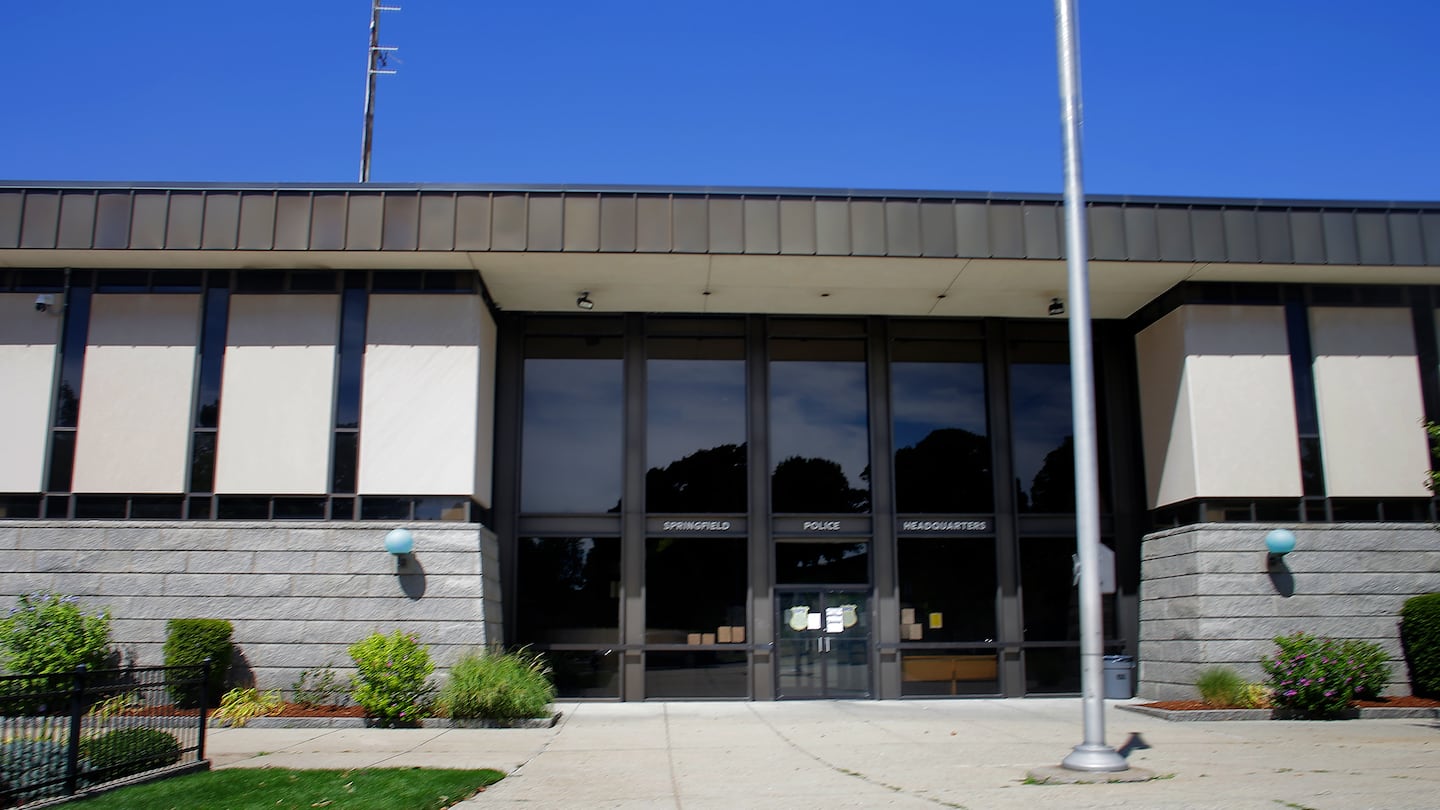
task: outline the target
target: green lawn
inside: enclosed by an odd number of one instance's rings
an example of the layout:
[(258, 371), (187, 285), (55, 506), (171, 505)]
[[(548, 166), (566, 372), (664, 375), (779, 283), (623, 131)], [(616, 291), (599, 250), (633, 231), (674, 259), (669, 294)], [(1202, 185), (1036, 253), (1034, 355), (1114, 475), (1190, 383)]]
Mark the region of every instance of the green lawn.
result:
[(363, 810), (440, 810), (472, 796), (481, 788), (503, 779), (503, 773), (492, 770), (460, 770), (405, 768), (342, 770), (235, 769), (197, 773), (120, 789), (71, 805), (89, 810), (208, 810), (273, 810), (277, 808), (347, 808)]

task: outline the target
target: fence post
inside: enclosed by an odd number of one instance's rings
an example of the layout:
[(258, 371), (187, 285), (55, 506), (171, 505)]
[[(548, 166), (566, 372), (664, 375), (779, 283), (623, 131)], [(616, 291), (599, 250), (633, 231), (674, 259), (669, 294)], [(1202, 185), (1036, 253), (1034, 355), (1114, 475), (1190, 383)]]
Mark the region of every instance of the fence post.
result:
[(198, 763), (205, 760), (205, 744), (207, 725), (208, 703), (208, 685), (212, 663), (212, 659), (208, 657), (201, 664), (201, 681), (199, 691), (199, 701), (200, 705), (197, 748), (196, 758)]
[(75, 669), (70, 698), (70, 724), (66, 766), (65, 793), (70, 796), (77, 792), (78, 786), (79, 757), (84, 706), (84, 688), (87, 665), (79, 664)]

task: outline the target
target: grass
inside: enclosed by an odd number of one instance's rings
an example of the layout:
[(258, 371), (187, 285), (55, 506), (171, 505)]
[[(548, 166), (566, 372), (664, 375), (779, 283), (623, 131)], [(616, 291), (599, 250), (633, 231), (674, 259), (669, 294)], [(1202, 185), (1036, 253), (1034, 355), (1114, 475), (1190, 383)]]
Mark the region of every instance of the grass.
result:
[(436, 810), (452, 806), (504, 777), (500, 771), (406, 768), (343, 770), (305, 770), (237, 768), (193, 774), (119, 789), (73, 805), (88, 810), (130, 810), (139, 806), (152, 810), (268, 810), (296, 808), (345, 808), (349, 810)]

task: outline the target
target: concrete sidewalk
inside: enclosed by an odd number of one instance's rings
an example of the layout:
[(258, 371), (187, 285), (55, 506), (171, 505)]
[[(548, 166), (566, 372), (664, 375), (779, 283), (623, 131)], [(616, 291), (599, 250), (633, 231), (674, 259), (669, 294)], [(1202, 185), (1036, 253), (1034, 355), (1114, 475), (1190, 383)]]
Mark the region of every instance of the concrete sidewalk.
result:
[(1440, 806), (1440, 720), (1174, 722), (1108, 709), (1107, 743), (1127, 750), (1130, 763), (1162, 777), (1139, 784), (1026, 785), (1027, 770), (1057, 763), (1083, 737), (1079, 699), (1012, 699), (1008, 700), (731, 703), (697, 702), (562, 705), (563, 719), (553, 730), (373, 730), (226, 729), (211, 731), (207, 748), (215, 767), (491, 767), (511, 775), (461, 807), (649, 808), (828, 807), (1096, 808), (1117, 806), (1143, 808), (1432, 808)]

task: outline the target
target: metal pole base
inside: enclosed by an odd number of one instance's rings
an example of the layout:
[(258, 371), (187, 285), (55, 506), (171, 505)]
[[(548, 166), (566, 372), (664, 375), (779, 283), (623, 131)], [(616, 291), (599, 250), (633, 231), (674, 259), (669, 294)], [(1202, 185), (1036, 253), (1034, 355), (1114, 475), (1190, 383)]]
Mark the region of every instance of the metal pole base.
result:
[(1129, 770), (1129, 766), (1125, 759), (1112, 748), (1101, 744), (1087, 744), (1083, 743), (1074, 747), (1071, 753), (1062, 760), (1061, 766), (1069, 770), (1089, 772), (1117, 772)]

